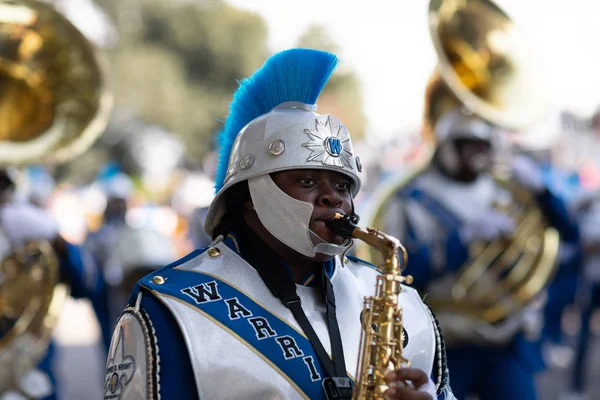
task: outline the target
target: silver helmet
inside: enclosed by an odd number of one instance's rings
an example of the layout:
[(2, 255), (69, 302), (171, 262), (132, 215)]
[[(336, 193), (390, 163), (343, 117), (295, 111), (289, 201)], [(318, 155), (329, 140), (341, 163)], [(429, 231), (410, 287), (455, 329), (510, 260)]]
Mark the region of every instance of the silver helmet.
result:
[(217, 191), (206, 218), (205, 229), (211, 235), (227, 211), (223, 195), (235, 184), (247, 181), (254, 207), (262, 224), (278, 239), (289, 247), (311, 258), (317, 253), (339, 254), (347, 249), (350, 243), (339, 246), (324, 241), (307, 228), (312, 214), (312, 205), (295, 199), (284, 193), (272, 180), (269, 174), (274, 172), (297, 169), (324, 169), (342, 173), (351, 178), (353, 197), (359, 192), (361, 166), (359, 158), (354, 154), (349, 133), (346, 127), (335, 117), (316, 113), (316, 99), (338, 63), (337, 57), (331, 53), (305, 49), (290, 49), (276, 54), (267, 60), (264, 66), (242, 82), (235, 94), (224, 129), (220, 136), (221, 152), (216, 181)]
[[(459, 167), (459, 156), (457, 148), (453, 145), (454, 141), (461, 139), (467, 139), (478, 140), (489, 143), (491, 147), (496, 147), (497, 138), (494, 134), (496, 128), (486, 121), (474, 115), (467, 115), (460, 108), (455, 108), (442, 115), (437, 122), (434, 129), (437, 151), (437, 160), (441, 167), (455, 174)], [(487, 156), (483, 155), (478, 155), (470, 160), (471, 167), (478, 171), (484, 171), (489, 162)]]
[(476, 139), (491, 142), (493, 137), (494, 127), (486, 121), (474, 115), (466, 115), (460, 108), (456, 108), (447, 112), (440, 117), (434, 128), (434, 133), (436, 141), (439, 145), (458, 139)]

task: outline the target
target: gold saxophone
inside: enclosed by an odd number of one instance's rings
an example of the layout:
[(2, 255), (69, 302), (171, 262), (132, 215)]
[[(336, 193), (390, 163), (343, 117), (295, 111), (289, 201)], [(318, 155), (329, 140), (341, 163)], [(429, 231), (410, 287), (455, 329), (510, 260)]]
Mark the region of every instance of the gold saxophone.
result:
[[(410, 361), (403, 356), (403, 347), (404, 335), (402, 313), (398, 298), (402, 290), (402, 283), (412, 284), (412, 277), (400, 275), (407, 265), (408, 259), (407, 252), (397, 239), (373, 228), (362, 229), (356, 226), (348, 215), (335, 214), (334, 220), (327, 224), (333, 231), (346, 238), (353, 238), (361, 240), (381, 253), (383, 261), (379, 268), (381, 275), (377, 277), (374, 296), (364, 298), (364, 309), (361, 315), (363, 326), (360, 343), (359, 354), (359, 359), (353, 395), (353, 399), (384, 399), (383, 394), (388, 388), (385, 378), (386, 374), (392, 370), (411, 365)], [(398, 253), (399, 249), (402, 253), (402, 263), (399, 262)]]

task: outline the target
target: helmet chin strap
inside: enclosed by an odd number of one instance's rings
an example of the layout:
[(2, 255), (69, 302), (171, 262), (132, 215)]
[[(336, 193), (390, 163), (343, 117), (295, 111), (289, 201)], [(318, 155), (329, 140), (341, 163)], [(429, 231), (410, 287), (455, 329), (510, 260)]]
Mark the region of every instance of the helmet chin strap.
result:
[(287, 246), (308, 257), (313, 257), (319, 254), (334, 256), (343, 254), (352, 245), (352, 241), (348, 240), (342, 245), (338, 245), (327, 242), (309, 229), (309, 225), (313, 210), (312, 204), (295, 199), (284, 192), (276, 185), (269, 175), (265, 174), (248, 180), (249, 189), (254, 208), (261, 222), (272, 235)]

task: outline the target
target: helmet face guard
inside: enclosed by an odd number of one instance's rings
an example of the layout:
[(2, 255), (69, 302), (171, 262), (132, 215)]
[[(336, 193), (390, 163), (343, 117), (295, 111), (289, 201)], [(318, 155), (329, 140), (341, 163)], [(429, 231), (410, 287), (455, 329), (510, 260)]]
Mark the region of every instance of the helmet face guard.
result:
[(348, 250), (353, 242), (346, 239), (342, 245), (338, 245), (327, 242), (310, 230), (310, 223), (313, 211), (313, 204), (298, 200), (288, 195), (275, 184), (270, 175), (262, 175), (250, 179), (248, 183), (251, 197), (257, 214), (263, 226), (275, 237), (290, 248), (303, 255), (312, 258), (318, 253), (330, 256), (340, 255)]

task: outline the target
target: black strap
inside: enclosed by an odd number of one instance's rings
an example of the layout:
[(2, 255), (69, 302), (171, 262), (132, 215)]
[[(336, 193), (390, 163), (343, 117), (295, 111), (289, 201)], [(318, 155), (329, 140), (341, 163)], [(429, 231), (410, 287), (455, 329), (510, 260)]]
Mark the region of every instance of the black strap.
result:
[(327, 321), (333, 361), (328, 355), (301, 306), (301, 299), (297, 296), (295, 284), (286, 270), (283, 275), (278, 275), (276, 279), (271, 279), (269, 275), (263, 276), (260, 271), (273, 269), (273, 264), (267, 264), (268, 268), (260, 268), (259, 273), (268, 286), (273, 285), (272, 293), (282, 301), (289, 309), (312, 345), (317, 356), (331, 379), (324, 381), (324, 389), (328, 399), (352, 399), (352, 387), (346, 371), (344, 355), (339, 326), (337, 321), (335, 299), (333, 287), (323, 267), (322, 271), (322, 281), (327, 313)]
[(301, 306), (301, 302), (299, 298), (284, 303), (290, 310), (311, 343), (319, 359), (323, 365), (328, 375), (332, 377), (337, 376), (334, 364), (328, 355)]
[(322, 268), (322, 277), (321, 281), (325, 296), (325, 301), (327, 309), (328, 327), (332, 349), (332, 354), (336, 355), (333, 360), (336, 373), (336, 376), (347, 376), (345, 365), (345, 361), (339, 325), (337, 321), (335, 296), (334, 293), (333, 286), (324, 268)]
[(342, 341), (337, 320), (335, 299), (333, 287), (323, 267), (320, 277), (326, 305), (328, 327), (333, 361), (329, 356), (302, 308), (300, 297), (297, 295), (295, 282), (283, 265), (283, 260), (256, 235), (245, 230), (244, 239), (238, 234), (239, 242), (242, 252), (248, 261), (257, 271), (273, 295), (279, 299), (290, 310), (314, 349), (316, 354), (328, 375), (333, 379), (328, 381), (324, 387), (329, 399), (351, 399), (352, 393), (350, 382), (346, 370)]

